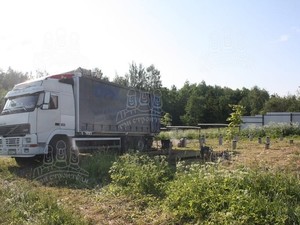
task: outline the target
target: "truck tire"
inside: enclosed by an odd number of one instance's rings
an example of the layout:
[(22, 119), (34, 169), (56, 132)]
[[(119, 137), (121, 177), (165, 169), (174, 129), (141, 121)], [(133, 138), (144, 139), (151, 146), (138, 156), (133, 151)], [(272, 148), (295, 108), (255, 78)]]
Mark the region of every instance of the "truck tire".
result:
[(137, 143), (137, 149), (141, 152), (146, 150), (145, 147), (145, 142), (144, 138), (140, 138)]
[(64, 161), (65, 159), (66, 163), (69, 159), (70, 157), (70, 146), (68, 138), (63, 136), (57, 136), (52, 139), (49, 144), (49, 153), (52, 154), (54, 161), (58, 160), (59, 161)]

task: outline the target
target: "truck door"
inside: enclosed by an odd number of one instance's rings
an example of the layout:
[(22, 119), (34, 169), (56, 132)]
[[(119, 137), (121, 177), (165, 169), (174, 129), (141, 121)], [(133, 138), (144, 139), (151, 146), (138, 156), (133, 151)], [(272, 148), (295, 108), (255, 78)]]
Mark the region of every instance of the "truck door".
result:
[(41, 106), (38, 110), (37, 117), (37, 128), (38, 142), (45, 142), (48, 140), (49, 136), (54, 130), (59, 129), (61, 124), (61, 120), (59, 102), (59, 98), (58, 93), (52, 92), (45, 92), (43, 98), (43, 102)]

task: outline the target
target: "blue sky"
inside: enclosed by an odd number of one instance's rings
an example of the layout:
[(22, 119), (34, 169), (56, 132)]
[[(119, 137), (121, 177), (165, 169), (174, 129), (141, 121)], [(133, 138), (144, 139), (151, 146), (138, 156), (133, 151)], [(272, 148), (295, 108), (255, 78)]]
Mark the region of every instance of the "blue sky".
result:
[(300, 1), (284, 0), (259, 0), (248, 1), (226, 0), (222, 1), (210, 0), (104, 0), (67, 1), (55, 0), (49, 1), (27, 0), (1, 1), (0, 28), (0, 68), (5, 70), (10, 66), (14, 69), (26, 72), (38, 70), (45, 70), (51, 73), (59, 73), (81, 67), (89, 69), (99, 67), (111, 80), (116, 74), (123, 75), (128, 71), (130, 62), (142, 63), (145, 67), (154, 64), (161, 72), (163, 85), (167, 87), (174, 85), (180, 89), (186, 80), (192, 83), (199, 83), (204, 80), (208, 85), (216, 85), (233, 88), (251, 88), (256, 85), (267, 90), (271, 94), (276, 93), (282, 96), (290, 94), (297, 94), (300, 84), (300, 71), (298, 61), (300, 57)]

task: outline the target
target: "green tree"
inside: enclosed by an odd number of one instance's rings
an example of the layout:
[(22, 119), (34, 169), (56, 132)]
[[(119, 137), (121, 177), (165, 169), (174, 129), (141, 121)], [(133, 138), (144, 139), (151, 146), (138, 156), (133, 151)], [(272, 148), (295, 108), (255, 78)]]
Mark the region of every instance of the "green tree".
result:
[(264, 107), (265, 102), (269, 100), (269, 94), (266, 90), (258, 88), (257, 85), (250, 90), (248, 97), (251, 110), (250, 114), (253, 115), (260, 114), (262, 111)]
[(141, 64), (137, 65), (134, 61), (129, 66), (129, 72), (125, 74), (125, 78), (123, 79), (118, 76), (116, 76), (114, 80), (119, 83), (122, 83), (127, 85), (127, 86), (139, 89), (148, 91), (159, 90), (161, 89), (162, 85), (160, 72), (153, 64), (146, 68)]
[(7, 92), (13, 88), (15, 84), (17, 84), (25, 81), (29, 79), (28, 73), (24, 73), (16, 71), (9, 67), (7, 71), (5, 73), (1, 68), (0, 71), (0, 109), (2, 109), (5, 101), (4, 98)]
[(199, 107), (204, 107), (203, 108), (203, 113), (204, 117), (202, 119), (203, 122), (210, 123), (220, 122), (219, 119), (219, 113), (220, 109), (219, 98), (216, 86), (215, 87), (211, 86), (207, 86), (206, 89), (207, 89), (203, 97), (204, 97), (205, 100), (202, 106), (200, 104)]
[(180, 119), (184, 126), (185, 125), (196, 125), (193, 123), (198, 123), (197, 118), (196, 112), (194, 107), (197, 107), (198, 103), (197, 102), (197, 97), (198, 93), (196, 93), (196, 84), (191, 84), (187, 81), (186, 81), (183, 87), (178, 91), (178, 95), (177, 106), (181, 109), (179, 113), (180, 113)]
[(240, 105), (229, 105), (230, 108), (231, 106), (232, 112), (228, 118), (227, 119), (228, 123), (229, 122), (226, 132), (226, 139), (228, 140), (232, 140), (238, 133), (240, 124), (244, 121), (242, 121), (242, 116), (244, 112), (244, 106)]
[(92, 76), (98, 78), (103, 79), (101, 80), (109, 81), (109, 78), (103, 74), (102, 70), (97, 67), (91, 70), (91, 72)]
[(17, 84), (25, 81), (29, 79), (28, 73), (24, 73), (16, 71), (9, 67), (7, 71), (5, 72), (2, 70), (0, 70), (0, 80), (1, 88), (6, 89), (4, 90), (9, 90), (13, 88), (15, 84)]
[(146, 73), (146, 89), (148, 90), (161, 89), (162, 85), (160, 71), (156, 69), (154, 65), (153, 64), (148, 67), (147, 66)]
[(178, 125), (182, 125), (182, 121), (180, 120), (180, 116), (184, 113), (184, 109), (182, 105), (180, 105), (179, 100), (179, 92), (176, 87), (176, 86), (172, 85), (171, 89), (169, 89), (165, 87), (161, 88), (162, 98), (163, 105), (162, 108), (163, 112), (168, 112), (172, 117), (172, 124)]
[(230, 104), (238, 104), (239, 100), (240, 102), (240, 98), (239, 91), (237, 90), (233, 90), (227, 87), (221, 88), (220, 86), (217, 91), (217, 95), (215, 97), (217, 101), (217, 106), (218, 104), (216, 115), (216, 122), (222, 123), (226, 122), (226, 120), (228, 116), (231, 112), (231, 109), (227, 106)]
[(129, 82), (128, 79), (124, 78), (126, 77), (120, 76), (117, 74), (116, 74), (113, 80), (113, 84), (114, 83), (124, 86), (128, 87), (129, 86)]
[(251, 111), (252, 111), (251, 107), (250, 98), (249, 96), (250, 90), (244, 87), (243, 89), (242, 87), (241, 94), (241, 99), (238, 104), (243, 105), (245, 108), (245, 115), (251, 115)]
[(296, 112), (300, 111), (300, 99), (299, 99), (294, 95), (290, 95), (283, 97), (281, 97), (277, 95), (272, 95), (268, 101), (266, 101), (263, 109), (263, 113), (270, 112)]
[(40, 70), (36, 70), (34, 75), (31, 71), (30, 74), (29, 72), (28, 79), (36, 79), (47, 76), (50, 74), (48, 72), (44, 70), (45, 71)]
[(186, 125), (195, 125), (200, 122), (203, 123), (209, 123), (226, 122), (227, 116), (230, 112), (227, 105), (231, 103), (236, 104), (240, 101), (240, 96), (235, 93), (240, 93), (229, 88), (222, 88), (219, 86), (214, 86), (208, 85), (203, 81), (199, 84), (194, 84), (190, 86), (188, 82), (183, 88), (186, 90), (181, 89), (180, 92), (183, 92), (187, 98), (182, 102), (185, 106), (185, 112), (183, 116), (181, 116), (182, 122)]
[(172, 117), (169, 113), (165, 113), (163, 117), (161, 119), (161, 124), (165, 126), (171, 126), (172, 124)]
[(130, 87), (133, 87), (138, 89), (145, 90), (147, 89), (147, 84), (146, 71), (142, 64), (137, 65), (135, 62), (132, 62), (129, 66), (129, 71), (126, 75), (125, 73), (125, 79), (128, 80), (128, 83)]
[(205, 122), (207, 121), (203, 121), (204, 116), (203, 112), (204, 113), (203, 109), (201, 108), (205, 103), (206, 100), (204, 96), (198, 96), (194, 94), (190, 96), (186, 105), (185, 110), (186, 112), (181, 118), (185, 125), (192, 125), (196, 126), (199, 122)]

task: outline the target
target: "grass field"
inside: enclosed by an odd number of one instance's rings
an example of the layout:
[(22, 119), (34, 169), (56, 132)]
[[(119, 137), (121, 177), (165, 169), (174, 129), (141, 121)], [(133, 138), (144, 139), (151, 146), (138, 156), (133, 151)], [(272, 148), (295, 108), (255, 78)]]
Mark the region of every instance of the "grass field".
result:
[[(89, 159), (82, 159), (80, 166), (89, 173), (89, 182), (84, 184), (78, 182), (66, 181), (44, 184), (32, 179), (32, 172), (35, 167), (19, 168), (12, 158), (0, 158), (0, 215), (0, 224), (182, 224), (194, 224), (197, 218), (193, 218), (194, 209), (200, 211), (199, 204), (204, 202), (189, 202), (196, 207), (191, 207), (190, 212), (184, 212), (172, 205), (169, 200), (176, 203), (174, 193), (180, 195), (176, 187), (181, 187), (181, 183), (175, 183), (180, 178), (168, 178), (163, 184), (169, 185), (162, 197), (149, 193), (143, 194), (143, 191), (149, 191), (149, 187), (139, 186), (135, 183), (129, 183), (130, 187), (126, 192), (119, 190), (120, 186), (114, 185), (127, 175), (119, 167), (115, 176), (122, 173), (122, 177), (117, 177), (116, 182), (112, 181), (108, 171), (111, 166), (119, 157), (115, 155), (99, 155)], [(232, 155), (231, 160), (219, 160), (219, 166), (228, 171), (234, 171), (239, 168), (247, 168), (264, 173), (264, 171), (278, 171), (290, 176), (300, 178), (300, 140), (297, 136), (292, 138), (271, 139), (269, 149), (266, 149), (264, 139), (260, 145), (257, 140), (242, 139), (237, 142), (237, 148), (233, 151), (231, 143), (225, 141), (220, 146), (218, 138), (206, 138), (206, 145), (212, 148), (216, 152), (228, 150)], [(155, 163), (147, 167), (136, 163), (135, 167), (131, 167), (136, 161), (131, 164), (125, 161), (124, 167), (130, 168), (133, 176), (137, 176), (137, 179), (146, 179), (143, 173), (148, 174), (146, 178), (160, 181), (160, 177), (150, 177), (158, 167)], [(217, 224), (221, 222), (216, 218), (224, 218), (225, 222), (229, 212), (219, 209), (218, 213), (211, 211), (207, 212), (210, 216), (204, 224)], [(180, 151), (191, 150), (198, 152), (199, 146), (198, 140), (188, 140), (186, 149), (174, 146), (174, 152)], [(235, 224), (249, 224), (246, 219), (242, 221), (240, 216)], [(292, 224), (288, 220), (282, 221), (276, 220), (276, 224)], [(219, 175), (215, 177), (220, 180), (220, 185), (225, 185)], [(140, 168), (146, 169), (141, 173), (134, 172)], [(300, 210), (299, 201), (293, 207)], [(195, 158), (193, 162), (198, 161), (203, 164), (200, 158)], [(130, 188), (140, 191), (130, 193)], [(295, 211), (295, 221), (300, 222), (298, 218)], [(147, 179), (142, 182), (138, 185), (146, 183)], [(293, 138), (293, 145), (289, 142)], [(237, 207), (237, 212), (242, 209)], [(171, 193), (169, 187), (173, 187)], [(208, 205), (210, 200), (206, 200)]]

